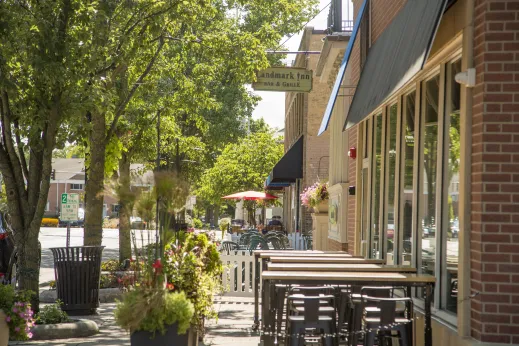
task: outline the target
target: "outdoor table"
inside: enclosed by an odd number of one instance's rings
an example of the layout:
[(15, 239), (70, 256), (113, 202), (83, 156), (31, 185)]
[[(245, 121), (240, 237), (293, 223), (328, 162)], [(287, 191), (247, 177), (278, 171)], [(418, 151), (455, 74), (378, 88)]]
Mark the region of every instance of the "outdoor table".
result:
[(333, 263), (268, 263), (268, 271), (315, 271), (358, 272), (386, 272), (409, 273), (416, 273), (417, 269), (408, 266), (390, 265), (385, 265), (362, 263), (339, 263), (341, 264)]
[[(381, 286), (418, 287), (424, 287), (425, 311), (425, 346), (432, 346), (431, 308), (432, 295), (436, 277), (429, 275), (402, 273), (376, 272), (330, 272), (308, 271), (264, 271), (262, 274), (262, 309), (263, 333), (266, 325), (269, 330), (261, 336), (265, 346), (272, 346), (274, 343), (274, 339), (271, 334), (274, 324), (271, 320), (270, 295), (272, 285), (280, 284), (283, 285), (308, 284), (313, 285), (326, 285)], [(273, 318), (275, 323), (275, 315)]]
[[(384, 260), (367, 259), (360, 257), (353, 257), (349, 254), (344, 252), (332, 252), (310, 251), (292, 251), (295, 252), (301, 252), (296, 256), (284, 252), (270, 251), (256, 251), (255, 254), (254, 264), (256, 272), (254, 280), (254, 295), (255, 299), (254, 314), (254, 322), (252, 328), (255, 331), (259, 326), (259, 296), (260, 272), (267, 270), (267, 261), (275, 262), (305, 263), (357, 263), (380, 264), (385, 264)], [(259, 261), (261, 257), (261, 268)]]

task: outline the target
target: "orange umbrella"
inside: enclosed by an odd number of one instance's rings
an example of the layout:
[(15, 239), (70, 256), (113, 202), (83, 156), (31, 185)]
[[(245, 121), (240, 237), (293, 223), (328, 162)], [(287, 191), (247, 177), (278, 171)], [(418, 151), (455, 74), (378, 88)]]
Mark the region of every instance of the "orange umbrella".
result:
[(241, 192), (222, 197), (224, 199), (246, 200), (268, 200), (277, 199), (278, 197), (268, 194), (264, 192), (248, 191), (243, 191), (245, 192)]

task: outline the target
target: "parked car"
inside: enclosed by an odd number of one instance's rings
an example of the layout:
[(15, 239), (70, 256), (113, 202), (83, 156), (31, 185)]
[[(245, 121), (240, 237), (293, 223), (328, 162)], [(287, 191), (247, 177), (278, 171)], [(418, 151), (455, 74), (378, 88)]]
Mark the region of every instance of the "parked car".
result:
[(130, 224), (132, 229), (145, 229), (146, 227), (146, 222), (143, 221), (140, 217), (136, 217), (132, 216), (131, 218), (130, 216)]

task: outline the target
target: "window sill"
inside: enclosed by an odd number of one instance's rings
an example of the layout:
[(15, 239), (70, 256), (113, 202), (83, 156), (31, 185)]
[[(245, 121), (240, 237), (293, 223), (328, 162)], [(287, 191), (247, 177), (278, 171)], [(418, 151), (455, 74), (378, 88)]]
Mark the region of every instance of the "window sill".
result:
[[(445, 310), (440, 310), (431, 306), (431, 314), (433, 319), (439, 323), (447, 326), (452, 329), (457, 330), (457, 315), (456, 315)], [(415, 310), (422, 314), (425, 314), (424, 306), (424, 302), (422, 299), (414, 298), (413, 297), (413, 301)]]

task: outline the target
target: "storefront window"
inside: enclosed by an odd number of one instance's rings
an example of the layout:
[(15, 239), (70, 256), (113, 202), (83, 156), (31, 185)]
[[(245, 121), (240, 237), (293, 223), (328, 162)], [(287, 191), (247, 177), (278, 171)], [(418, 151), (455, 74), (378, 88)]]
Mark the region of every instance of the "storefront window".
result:
[(388, 172), (388, 181), (387, 185), (388, 189), (387, 216), (386, 238), (387, 246), (387, 264), (391, 265), (395, 263), (394, 254), (394, 243), (396, 231), (395, 218), (395, 191), (396, 169), (396, 151), (397, 115), (397, 104), (389, 106), (388, 113), (388, 145), (386, 153)]
[(446, 236), (446, 248), (444, 260), (446, 273), (446, 285), (444, 286), (446, 301), (444, 308), (453, 313), (457, 313), (458, 285), (458, 254), (459, 246), (458, 242), (459, 224), (459, 191), (460, 143), (460, 85), (455, 81), (454, 76), (461, 71), (461, 60), (448, 65), (448, 93), (446, 107), (446, 123), (449, 127), (448, 138), (447, 174), (448, 192), (447, 202), (448, 210), (447, 208), (448, 230)]
[(420, 203), (422, 203), (420, 220), (422, 233), (421, 246), (421, 273), (435, 275), (436, 252), (436, 233), (437, 228), (436, 217), (436, 182), (438, 171), (438, 108), (440, 80), (440, 76), (437, 76), (424, 83), (423, 93), (424, 107), (424, 123), (423, 146), (423, 166), (420, 195)]
[(381, 174), (382, 152), (382, 134), (383, 130), (382, 119), (382, 114), (380, 114), (375, 116), (374, 121), (373, 151), (374, 155), (373, 170), (374, 178), (373, 176), (372, 197), (372, 218), (373, 228), (371, 234), (371, 243), (372, 255), (369, 257), (376, 258), (381, 258), (382, 254), (380, 250), (381, 241), (380, 222), (380, 207), (381, 185)]
[(416, 92), (414, 91), (404, 97), (403, 112), (403, 136), (403, 176), (403, 193), (401, 194), (403, 199), (402, 206), (402, 240), (401, 249), (402, 257), (401, 264), (407, 266), (411, 266), (412, 253), (413, 243), (412, 239), (413, 201), (414, 189), (413, 191), (414, 165), (415, 161), (414, 154), (414, 149), (416, 140), (415, 133), (415, 104)]

